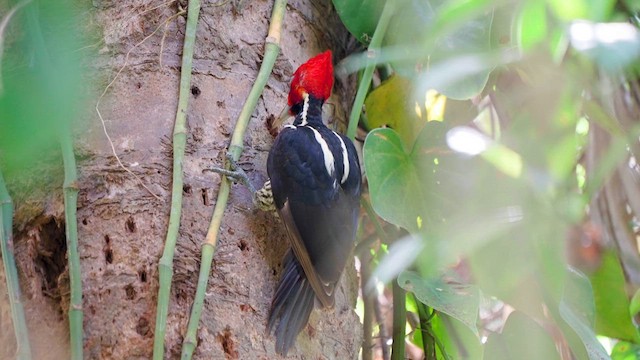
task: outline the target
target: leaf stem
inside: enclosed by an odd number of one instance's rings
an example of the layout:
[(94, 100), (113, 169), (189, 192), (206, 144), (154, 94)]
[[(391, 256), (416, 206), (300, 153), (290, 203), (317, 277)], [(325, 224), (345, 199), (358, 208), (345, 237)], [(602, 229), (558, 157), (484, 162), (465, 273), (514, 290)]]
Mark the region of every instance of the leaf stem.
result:
[[(227, 154), (234, 161), (238, 161), (242, 152), (244, 135), (254, 110), (271, 73), (280, 50), (281, 29), (287, 4), (287, 0), (276, 0), (273, 7), (268, 34), (266, 41), (264, 58), (255, 82), (239, 115)], [(201, 263), (196, 292), (186, 334), (184, 338), (181, 359), (191, 359), (197, 343), (196, 337), (203, 306), (205, 294), (221, 223), (228, 200), (230, 188), (230, 181), (223, 175), (216, 203), (208, 231), (202, 248)], [(229, 169), (230, 165), (227, 161), (224, 168)]]
[(429, 310), (427, 306), (420, 302), (414, 294), (414, 300), (418, 309), (418, 314), (420, 321), (420, 329), (422, 337), (423, 350), (425, 356), (425, 360), (436, 360), (435, 345), (435, 340), (431, 330), (431, 324), (430, 322), (435, 313), (429, 314), (428, 311)]
[(180, 83), (178, 104), (173, 133), (173, 177), (171, 207), (169, 221), (163, 254), (158, 264), (159, 278), (159, 284), (156, 322), (154, 335), (153, 360), (160, 360), (164, 359), (164, 342), (171, 284), (173, 273), (173, 259), (179, 231), (182, 204), (183, 180), (183, 162), (186, 143), (186, 118), (190, 93), (192, 63), (198, 18), (200, 10), (200, 0), (190, 0), (188, 4), (187, 22), (184, 41)]
[(362, 360), (373, 360), (373, 342), (372, 335), (373, 331), (374, 303), (374, 292), (366, 292), (366, 285), (369, 281), (371, 277), (370, 263), (372, 259), (371, 253), (365, 250), (362, 254), (358, 254), (361, 264), (361, 289), (364, 307), (363, 326), (362, 356)]
[(391, 360), (403, 360), (405, 356), (406, 319), (406, 309), (405, 292), (399, 285), (396, 278), (392, 281), (393, 305), (393, 338)]
[(367, 64), (360, 81), (352, 109), (350, 114), (347, 135), (352, 141), (355, 137), (363, 105), (373, 76), (373, 72), (375, 68), (375, 63), (372, 58), (375, 58), (375, 52), (380, 50), (382, 42), (390, 21), (395, 11), (396, 1), (386, 1), (380, 18), (368, 48), (366, 60)]

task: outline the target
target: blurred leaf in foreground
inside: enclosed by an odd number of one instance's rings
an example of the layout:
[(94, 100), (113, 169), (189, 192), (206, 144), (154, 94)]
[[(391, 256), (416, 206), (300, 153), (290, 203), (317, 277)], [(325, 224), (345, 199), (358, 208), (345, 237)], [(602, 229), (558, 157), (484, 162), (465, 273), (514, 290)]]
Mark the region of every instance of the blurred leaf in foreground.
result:
[(59, 131), (68, 131), (76, 119), (82, 102), (81, 98), (83, 68), (78, 50), (81, 46), (81, 39), (75, 22), (78, 9), (71, 1), (33, 1), (17, 13), (9, 26), (20, 30), (12, 32), (17, 37), (7, 39), (2, 68), (4, 85), (4, 91), (0, 98), (0, 159), (8, 175), (14, 171), (32, 167), (35, 162), (41, 161), (53, 152), (57, 153)]

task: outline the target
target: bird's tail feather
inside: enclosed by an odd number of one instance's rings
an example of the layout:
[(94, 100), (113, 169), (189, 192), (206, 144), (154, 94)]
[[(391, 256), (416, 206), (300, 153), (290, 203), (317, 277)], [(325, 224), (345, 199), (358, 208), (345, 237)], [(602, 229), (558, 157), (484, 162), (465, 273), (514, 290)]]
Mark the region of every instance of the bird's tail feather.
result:
[(276, 344), (276, 351), (282, 355), (286, 355), (291, 346), (295, 343), (297, 336), (307, 323), (311, 312), (314, 306), (315, 294), (303, 271), (302, 267), (293, 255), (291, 251), (285, 256), (285, 268), (272, 302), (267, 328), (271, 333), (278, 319), (280, 320), (275, 328)]

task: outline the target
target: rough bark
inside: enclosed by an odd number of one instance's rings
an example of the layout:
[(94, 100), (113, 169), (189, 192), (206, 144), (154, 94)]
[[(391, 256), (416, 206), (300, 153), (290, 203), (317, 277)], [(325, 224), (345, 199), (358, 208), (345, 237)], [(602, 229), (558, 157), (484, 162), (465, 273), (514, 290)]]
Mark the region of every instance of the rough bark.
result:
[[(126, 66), (102, 102), (101, 111), (116, 150), (122, 160), (159, 198), (154, 197), (116, 163), (96, 113), (88, 111), (76, 140), (79, 163), (79, 230), (84, 296), (85, 357), (92, 359), (145, 359), (151, 356), (158, 280), (157, 263), (161, 253), (168, 220), (171, 176), (170, 139), (177, 102), (181, 48), (186, 15), (181, 15), (168, 24), (164, 41), (162, 29), (131, 52)], [(167, 358), (177, 358), (195, 290), (201, 245), (213, 208), (220, 177), (202, 169), (221, 164), (235, 120), (259, 68), (272, 2), (260, 0), (204, 3), (197, 31), (192, 92), (188, 116), (189, 130), (184, 170), (184, 204), (176, 257), (166, 340)], [(281, 269), (281, 261), (288, 245), (283, 226), (274, 216), (253, 208), (248, 190), (234, 184), (214, 260), (195, 357), (211, 359), (275, 359), (274, 339), (264, 333), (269, 306)], [(34, 339), (34, 357), (40, 359), (68, 358), (68, 327), (65, 322), (68, 293), (60, 178), (58, 190), (54, 185), (34, 204), (18, 201), (16, 246), (29, 323)], [(344, 57), (349, 39), (329, 1), (302, 0), (290, 2), (283, 31), (282, 51), (246, 135), (245, 148), (240, 163), (258, 188), (266, 179), (266, 158), (273, 139), (265, 127), (266, 117), (279, 114), (285, 104), (288, 82), (295, 68), (311, 56), (327, 48), (333, 48), (336, 60)], [(93, 19), (100, 25), (102, 40), (94, 65), (101, 80), (92, 102), (125, 63), (125, 53), (179, 10), (179, 3), (143, 0), (126, 1), (94, 1)], [(352, 264), (343, 278), (334, 310), (315, 310), (308, 325), (290, 353), (290, 358), (356, 359), (361, 341), (361, 325), (353, 309), (357, 293), (357, 281)], [(6, 294), (0, 285), (0, 345), (0, 358), (11, 357), (13, 347), (6, 301)], [(336, 122), (346, 119), (342, 102), (335, 99), (346, 96), (340, 83), (327, 110)]]

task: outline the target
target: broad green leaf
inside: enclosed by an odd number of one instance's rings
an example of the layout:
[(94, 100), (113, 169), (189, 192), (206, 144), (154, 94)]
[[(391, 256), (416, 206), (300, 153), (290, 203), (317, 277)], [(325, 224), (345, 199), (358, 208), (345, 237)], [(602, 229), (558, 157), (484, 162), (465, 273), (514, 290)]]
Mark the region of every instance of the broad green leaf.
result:
[[(78, 20), (75, 15), (80, 9), (76, 3), (72, 4), (68, 1), (53, 2), (39, 1), (31, 4), (17, 12), (10, 25), (15, 29), (2, 58), (2, 84), (0, 92), (0, 155), (5, 175), (10, 178), (13, 173), (21, 173), (33, 171), (37, 164), (53, 154), (58, 153), (59, 147), (58, 143), (61, 132), (76, 125), (78, 129), (84, 130), (84, 123), (75, 124), (88, 91), (87, 80), (83, 75), (85, 67), (81, 66), (82, 61), (80, 48), (85, 35), (73, 30), (72, 24)], [(41, 36), (35, 29), (34, 23), (39, 24), (43, 30)], [(34, 10), (37, 5), (40, 11)]]
[(362, 43), (367, 44), (373, 35), (386, 0), (333, 0), (333, 3), (340, 18), (349, 32)]
[(565, 289), (563, 298), (560, 302), (559, 310), (562, 317), (581, 339), (591, 360), (598, 359), (609, 359), (608, 355), (600, 343), (597, 339), (593, 328), (595, 317), (596, 308), (591, 284), (586, 276), (574, 270), (570, 270)]
[[(369, 128), (390, 127), (396, 131), (404, 143), (409, 147), (413, 146), (414, 141), (428, 120), (443, 120), (443, 109), (446, 99), (443, 95), (431, 94), (415, 97), (413, 93), (413, 85), (411, 81), (399, 75), (393, 75), (370, 93), (365, 101), (367, 117), (367, 124)], [(422, 101), (412, 100), (418, 98)]]
[[(391, 21), (383, 44), (395, 53), (396, 60), (391, 63), (395, 70), (405, 76), (411, 78), (418, 74), (424, 77), (430, 76), (432, 64), (444, 63), (454, 56), (466, 56), (489, 51), (491, 46), (491, 33), (492, 11), (487, 1), (473, 1), (449, 3), (443, 0), (404, 0)], [(484, 87), (492, 68), (483, 68), (460, 77), (456, 69), (447, 70), (447, 74), (438, 74), (453, 79), (448, 82), (442, 82), (434, 89), (452, 99), (468, 99), (479, 93)]]
[[(560, 299), (565, 278), (562, 236), (558, 236), (566, 231), (562, 221), (553, 215), (553, 209), (528, 188), (525, 180), (517, 179), (507, 181), (496, 181), (489, 193), (483, 198), (477, 197), (470, 202), (476, 202), (486, 198), (486, 207), (491, 208), (496, 207), (502, 211), (502, 222), (510, 226), (501, 233), (496, 233), (485, 241), (485, 245), (468, 251), (469, 264), (476, 283), (484, 293), (495, 296), (508, 303), (516, 309), (535, 317), (542, 317), (540, 304), (549, 298)], [(486, 226), (496, 227), (500, 224), (497, 217), (493, 222), (486, 222)], [(498, 201), (503, 201), (510, 205), (498, 208)], [(473, 238), (468, 238), (469, 248), (473, 243)], [(491, 200), (491, 193), (497, 198)]]
[(529, 237), (525, 236), (528, 227), (522, 224), (494, 239), (485, 246), (476, 250), (469, 255), (469, 264), (475, 280), (483, 293), (494, 296), (508, 303), (515, 308), (530, 315), (541, 316), (539, 312), (539, 304), (543, 301), (541, 285), (537, 276), (539, 265), (535, 256), (535, 246)]
[(431, 278), (427, 279), (415, 272), (411, 271), (404, 271), (399, 275), (397, 280), (399, 285), (406, 291), (414, 293), (417, 299), (426, 305), (438, 311), (446, 314), (466, 325), (475, 335), (478, 335), (477, 322), (479, 307), (479, 291), (475, 286), (471, 285), (461, 284), (454, 281), (447, 281), (445, 277)]
[(397, 133), (391, 129), (375, 129), (369, 133), (365, 141), (364, 150), (364, 163), (369, 183), (369, 188), (373, 209), (385, 220), (403, 227), (408, 230), (416, 232), (420, 229), (418, 219), (426, 217), (425, 194), (425, 189), (410, 155), (405, 151), (403, 143)]
[(593, 288), (593, 293), (595, 300), (595, 328), (598, 334), (613, 338), (629, 341), (636, 342), (640, 340), (632, 322), (631, 316), (629, 312), (630, 305), (625, 288), (625, 278), (621, 266), (614, 252), (608, 251), (603, 254), (601, 265), (590, 277)]
[(517, 311), (510, 314), (502, 332), (490, 335), (485, 345), (484, 359), (497, 360), (510, 360), (514, 359), (523, 360), (538, 360), (542, 359), (547, 360), (560, 359), (553, 340), (545, 330), (533, 320), (520, 312)]
[[(443, 221), (447, 214), (458, 207), (465, 187), (462, 183), (470, 180), (464, 173), (466, 162), (447, 148), (444, 140), (446, 128), (444, 124), (432, 121), (425, 124), (412, 148), (409, 150), (396, 131), (389, 129), (376, 129), (369, 133), (365, 141), (364, 150), (364, 163), (368, 178), (372, 205), (375, 211), (385, 220), (400, 226), (415, 234)], [(451, 196), (442, 196), (446, 193)]]

